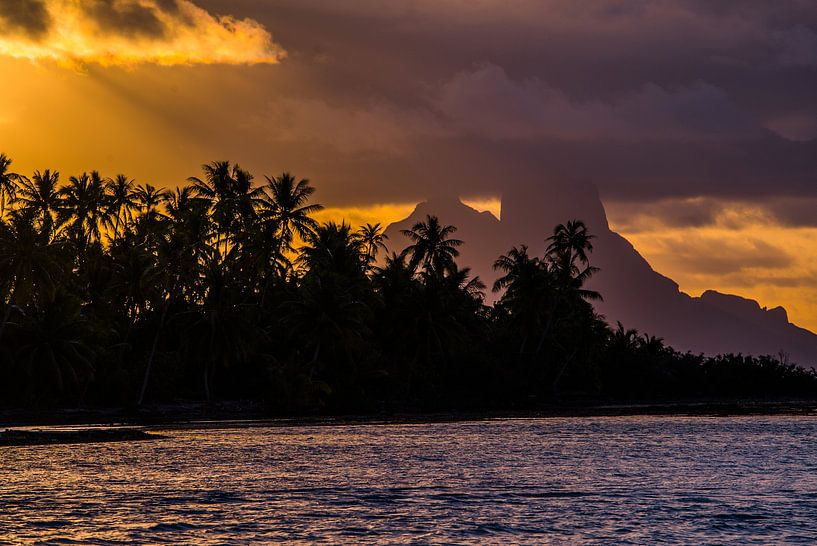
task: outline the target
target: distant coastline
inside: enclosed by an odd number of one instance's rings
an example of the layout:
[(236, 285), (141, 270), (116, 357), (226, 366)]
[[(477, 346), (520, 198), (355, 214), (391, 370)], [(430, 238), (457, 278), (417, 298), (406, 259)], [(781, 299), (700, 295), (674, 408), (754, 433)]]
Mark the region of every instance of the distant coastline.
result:
[[(457, 238), (458, 227), (430, 213), (398, 232), (406, 245), (387, 249), (388, 235), (380, 224), (319, 223), (313, 216), (323, 207), (311, 200), (316, 188), (287, 172), (258, 184), (252, 174), (227, 160), (203, 165), (203, 176), (171, 190), (138, 183), (121, 174), (109, 179), (95, 170), (65, 179), (48, 168), (28, 176), (11, 172), (11, 159), (0, 153), (0, 408), (18, 408), (19, 421), (67, 420), (72, 412), (58, 408), (131, 408), (112, 412), (106, 421), (155, 422), (282, 416), (384, 415), (510, 411), (550, 414), (645, 412), (627, 405), (634, 401), (708, 400), (817, 400), (817, 371), (799, 366), (784, 349), (775, 354), (704, 354), (678, 351), (657, 336), (609, 321), (593, 305), (606, 297), (589, 283), (606, 272), (595, 265), (595, 250), (606, 244), (580, 219), (568, 219), (539, 234), (537, 247), (513, 246), (494, 258), (492, 278), (482, 279), (457, 262), (466, 241)], [(213, 410), (228, 400), (250, 400), (245, 409)], [(79, 423), (104, 418), (106, 411), (89, 409)], [(178, 400), (198, 401), (187, 416)], [(672, 404), (661, 412), (684, 411)], [(170, 408), (167, 415), (149, 408)]]
[(648, 416), (720, 416), (785, 415), (817, 416), (817, 398), (811, 399), (710, 399), (664, 400), (622, 402), (590, 401), (543, 405), (539, 407), (523, 409), (493, 409), (412, 410), (404, 408), (387, 411), (353, 414), (296, 414), (290, 415), (271, 413), (260, 403), (249, 401), (220, 402), (213, 404), (189, 402), (132, 408), (67, 408), (47, 410), (17, 409), (0, 409), (0, 429), (18, 427), (96, 426), (104, 427), (131, 426), (153, 428), (237, 428), (251, 426), (271, 426), (374, 425), (409, 424), (516, 419)]

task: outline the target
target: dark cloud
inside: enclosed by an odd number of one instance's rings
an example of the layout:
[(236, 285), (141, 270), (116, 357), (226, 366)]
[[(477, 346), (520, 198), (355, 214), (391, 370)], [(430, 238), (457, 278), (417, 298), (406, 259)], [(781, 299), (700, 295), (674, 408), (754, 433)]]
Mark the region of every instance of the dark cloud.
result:
[(571, 140), (605, 138), (617, 140), (654, 138), (659, 139), (716, 136), (750, 136), (759, 134), (758, 128), (749, 117), (730, 101), (722, 89), (699, 82), (680, 88), (666, 89), (650, 82), (628, 94), (618, 97), (613, 101), (591, 100), (584, 101), (572, 99), (563, 92), (537, 79), (512, 81), (502, 68), (492, 64), (485, 64), (457, 74), (443, 84), (435, 103), (436, 108), (457, 126), (469, 132), (493, 139), (549, 136)]
[[(0, 3), (0, 23), (4, 22), (13, 30), (20, 30), (32, 38), (39, 38), (48, 32), (51, 24), (51, 18), (43, 0), (2, 0)], [(0, 24), (0, 32), (3, 32), (3, 28)]]
[(662, 227), (677, 228), (695, 228), (711, 226), (717, 222), (725, 210), (727, 204), (720, 200), (709, 198), (693, 198), (689, 199), (675, 199), (655, 201), (645, 207), (643, 203), (636, 203), (627, 201), (608, 203), (607, 208), (608, 215), (617, 227), (626, 233), (635, 233), (653, 230), (656, 224)]
[(156, 9), (163, 9), (167, 6), (178, 9), (175, 2), (166, 1), (157, 3), (157, 7), (147, 6), (135, 0), (84, 0), (80, 5), (86, 14), (92, 19), (105, 31), (110, 31), (128, 36), (137, 36), (160, 37), (164, 36), (167, 29), (157, 14)]
[(779, 225), (795, 228), (817, 228), (817, 197), (781, 197), (771, 196), (753, 201), (711, 198), (694, 198), (664, 199), (648, 203), (628, 201), (607, 203), (608, 214), (615, 225), (623, 231), (629, 233), (651, 232), (655, 229), (717, 227), (735, 229), (765, 225)]
[(175, 14), (180, 12), (179, 7), (178, 0), (155, 0), (158, 8), (168, 13)]
[[(248, 114), (259, 118), (258, 126), (276, 126), (285, 139), (266, 134), (263, 151), (271, 146), (332, 186), (323, 191), (345, 201), (417, 199), (445, 184), (458, 194), (498, 194), (509, 185), (545, 180), (549, 173), (563, 173), (595, 182), (607, 200), (642, 202), (695, 197), (765, 201), (771, 196), (817, 196), (817, 67), (811, 64), (812, 35), (817, 27), (817, 3), (796, 0), (731, 2), (692, 0), (625, 1), (513, 0), (506, 2), (407, 0), (335, 3), (312, 0), (242, 1), (210, 0), (203, 3), (216, 12), (239, 10), (268, 23), (291, 56), (275, 75), (274, 109)], [(418, 178), (417, 165), (428, 166), (429, 173)], [(373, 138), (374, 127), (387, 137)]]
[(782, 198), (773, 200), (765, 205), (777, 221), (785, 225), (793, 227), (817, 227), (817, 198)]
[(784, 64), (789, 65), (811, 67), (817, 67), (817, 32), (803, 25), (797, 25), (779, 34), (782, 46), (780, 54), (780, 61)]
[[(766, 204), (782, 198), (817, 199), (817, 66), (811, 65), (811, 37), (817, 28), (817, 3), (797, 0), (724, 2), (704, 0), (625, 1), (519, 0), (474, 2), (470, 0), (359, 0), (350, 3), (315, 0), (196, 0), (209, 13), (259, 20), (289, 52), (286, 61), (272, 69), (255, 69), (237, 74), (223, 70), (187, 72), (176, 83), (186, 93), (157, 95), (156, 87), (171, 76), (162, 70), (153, 87), (133, 86), (132, 75), (121, 76), (135, 103), (150, 104), (201, 144), (202, 154), (233, 157), (260, 172), (289, 167), (319, 182), (323, 199), (342, 204), (420, 200), (443, 187), (459, 195), (499, 195), (509, 186), (544, 183), (549, 176), (566, 175), (595, 182), (606, 200), (641, 204), (702, 197), (720, 201), (745, 200)], [(179, 8), (172, 0), (139, 3), (95, 0), (81, 5), (117, 32), (162, 32), (159, 14)], [(669, 221), (693, 224), (707, 219), (691, 212)]]

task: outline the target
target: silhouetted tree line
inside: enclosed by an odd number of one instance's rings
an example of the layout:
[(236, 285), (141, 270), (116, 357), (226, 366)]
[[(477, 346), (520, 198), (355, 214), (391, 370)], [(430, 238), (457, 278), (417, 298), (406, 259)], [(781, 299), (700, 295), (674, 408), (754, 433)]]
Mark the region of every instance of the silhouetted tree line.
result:
[(365, 411), (378, 409), (524, 408), (565, 398), (628, 399), (709, 396), (814, 396), (817, 392), (816, 374), (770, 357), (723, 356), (712, 358), (675, 352), (659, 339), (607, 324), (590, 303), (602, 297), (585, 285), (598, 270), (591, 265), (592, 237), (580, 220), (557, 226), (538, 253), (520, 245), (495, 261), (498, 278), (492, 288), (503, 295), (493, 307), (484, 305), (485, 284), (455, 263), (462, 242), (454, 237), (456, 229), (431, 216), (404, 232), (411, 244), (401, 252), (386, 253), (386, 237), (379, 223), (355, 230), (346, 223), (317, 223), (313, 215), (323, 207), (310, 201), (315, 188), (287, 173), (256, 183), (248, 172), (225, 161), (204, 165), (203, 175), (172, 191), (136, 183), (124, 175), (108, 179), (93, 171), (61, 181), (58, 171), (35, 171), (31, 177), (11, 173), (11, 160), (0, 154), (0, 394), (3, 406), (72, 404), (127, 405), (183, 399), (258, 399), (275, 411)]

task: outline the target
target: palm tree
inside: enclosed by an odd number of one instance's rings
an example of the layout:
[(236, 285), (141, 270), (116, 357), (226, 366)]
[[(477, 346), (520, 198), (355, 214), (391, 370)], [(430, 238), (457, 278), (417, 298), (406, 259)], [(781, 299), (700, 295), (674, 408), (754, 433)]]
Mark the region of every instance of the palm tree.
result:
[(380, 249), (387, 250), (385, 242), (389, 237), (385, 233), (385, 228), (379, 222), (374, 224), (367, 223), (358, 230), (357, 236), (362, 241), (367, 264), (373, 263)]
[(475, 333), (479, 336), (485, 286), (478, 277), (470, 278), (470, 268), (459, 268), (453, 260), (445, 269), (446, 275), (439, 275), (435, 269), (421, 271), (420, 278), (422, 283), (419, 298), (418, 314), (412, 321), (412, 327), (418, 336), (418, 354), (423, 347), (427, 364), (432, 364), (435, 358), (439, 358), (443, 364), (449, 364), (451, 355), (455, 352), (467, 351), (469, 347), (470, 334)]
[(150, 217), (155, 218), (159, 213), (159, 207), (167, 198), (167, 191), (159, 189), (149, 184), (140, 185), (135, 188), (133, 197), (136, 204), (136, 208), (140, 213), (140, 217)]
[(432, 215), (428, 215), (425, 221), (418, 222), (409, 229), (400, 232), (412, 242), (402, 253), (410, 257), (409, 264), (414, 270), (421, 265), (426, 273), (441, 276), (454, 264), (454, 260), (459, 254), (458, 247), (462, 245), (463, 241), (449, 237), (458, 229), (451, 225), (441, 225), (438, 218)]
[(169, 280), (168, 284), (171, 288), (176, 286), (180, 295), (187, 293), (193, 300), (196, 296), (196, 284), (201, 271), (201, 266), (210, 255), (211, 247), (207, 244), (211, 229), (210, 220), (208, 216), (209, 205), (205, 199), (195, 196), (193, 189), (189, 187), (179, 188), (169, 194), (166, 205), (165, 229), (157, 247), (157, 258), (160, 265), (166, 272)]
[(15, 173), (9, 171), (12, 160), (4, 154), (0, 152), (0, 220), (5, 219), (5, 210), (8, 203), (14, 200), (16, 194), (17, 184), (22, 177)]
[(32, 209), (23, 209), (12, 212), (9, 222), (0, 222), (0, 277), (4, 282), (2, 288), (7, 301), (6, 308), (0, 330), (1, 339), (12, 310), (19, 301), (28, 303), (50, 301), (56, 292), (61, 265), (57, 255), (61, 245), (50, 240), (49, 235), (41, 231), (35, 223), (36, 210)]
[(234, 183), (232, 194), (233, 203), (231, 207), (233, 215), (233, 222), (231, 226), (234, 234), (243, 229), (247, 229), (254, 223), (257, 218), (257, 210), (260, 206), (262, 202), (262, 197), (265, 195), (263, 186), (254, 187), (253, 184), (254, 177), (247, 171), (242, 169), (236, 164), (233, 168), (232, 176)]
[(129, 330), (150, 305), (150, 301), (155, 301), (160, 298), (155, 294), (160, 288), (160, 272), (156, 255), (134, 237), (125, 236), (117, 240), (109, 249), (109, 253), (114, 264), (112, 277), (109, 288), (114, 296), (112, 300), (120, 305), (124, 312)]
[(310, 215), (323, 210), (323, 206), (319, 204), (307, 204), (310, 198), (315, 191), (307, 179), (296, 180), (294, 176), (286, 172), (279, 176), (271, 178), (267, 176), (267, 183), (261, 205), (263, 217), (275, 223), (279, 230), (279, 253), (285, 250), (292, 251), (292, 245), (295, 235), (303, 239), (308, 238), (317, 228), (317, 223)]
[(648, 334), (644, 334), (640, 340), (640, 349), (645, 352), (653, 358), (658, 356), (663, 353), (666, 349), (663, 338)]
[(553, 235), (548, 238), (549, 244), (546, 251), (547, 254), (552, 255), (566, 256), (568, 262), (572, 267), (577, 259), (583, 265), (588, 265), (588, 253), (593, 251), (592, 239), (596, 237), (590, 234), (584, 222), (580, 220), (572, 220), (564, 224), (557, 225), (554, 229)]
[(155, 187), (150, 184), (141, 184), (136, 186), (133, 196), (136, 204), (135, 208), (139, 213), (136, 222), (134, 233), (139, 236), (142, 240), (150, 242), (151, 245), (155, 245), (160, 235), (158, 232), (161, 228), (161, 222), (164, 216), (160, 208), (168, 198), (168, 194), (166, 190), (162, 190)]
[(203, 364), (203, 382), (205, 398), (210, 403), (212, 396), (214, 375), (219, 368), (226, 369), (246, 361), (252, 347), (264, 335), (258, 328), (253, 306), (242, 303), (242, 296), (238, 284), (227, 268), (211, 256), (203, 266), (203, 283), (206, 288), (206, 293), (201, 304), (192, 314), (195, 318), (189, 328), (182, 335), (182, 346), (187, 354)]
[(216, 161), (202, 166), (204, 173), (204, 178), (191, 177), (187, 180), (192, 183), (194, 192), (198, 197), (207, 201), (211, 205), (212, 214), (216, 227), (216, 245), (222, 256), (226, 257), (230, 241), (241, 227), (245, 227), (255, 214), (255, 209), (263, 192), (263, 188), (253, 188), (252, 184), (253, 176), (236, 165), (231, 166), (228, 161)]
[(41, 172), (36, 170), (31, 179), (21, 179), (17, 194), (17, 200), (23, 208), (31, 211), (40, 231), (51, 239), (55, 233), (57, 215), (61, 209), (61, 198), (58, 188), (59, 172), (47, 170)]
[(619, 321), (617, 321), (617, 325), (615, 329), (611, 331), (609, 338), (611, 348), (623, 352), (633, 352), (637, 347), (640, 339), (638, 331), (634, 329), (626, 329), (624, 325)]
[(113, 219), (108, 222), (113, 230), (112, 240), (114, 243), (119, 235), (121, 225), (127, 226), (129, 222), (133, 220), (133, 212), (137, 206), (136, 197), (134, 192), (135, 182), (123, 174), (119, 174), (113, 179), (109, 179), (106, 184), (107, 204), (107, 213), (109, 219)]
[(292, 263), (286, 255), (280, 252), (279, 228), (274, 220), (267, 219), (265, 220), (256, 220), (241, 232), (236, 242), (240, 245), (244, 262), (242, 266), (248, 276), (256, 280), (256, 284), (260, 286), (262, 307), (264, 306), (268, 292), (276, 280), (285, 278), (286, 272), (292, 270)]
[(93, 171), (89, 174), (84, 172), (80, 177), (71, 176), (68, 184), (59, 191), (62, 200), (58, 218), (60, 224), (67, 224), (70, 232), (83, 248), (88, 244), (100, 240), (101, 236), (101, 228), (109, 221), (106, 193), (106, 182), (97, 171)]
[(305, 349), (311, 350), (311, 356), (306, 364), (312, 372), (324, 353), (337, 357), (342, 355), (347, 361), (351, 359), (351, 350), (366, 332), (365, 317), (368, 311), (366, 305), (333, 282), (318, 278), (313, 278), (301, 286), (297, 299), (285, 303), (282, 308), (285, 313), (284, 321), (293, 335), (303, 343)]
[(548, 314), (553, 308), (556, 300), (556, 284), (554, 276), (543, 261), (536, 257), (529, 256), (527, 246), (514, 247), (506, 254), (497, 259), (493, 266), (495, 270), (501, 271), (505, 274), (494, 282), (493, 289), (494, 293), (506, 290), (499, 302), (499, 306), (508, 312), (512, 331), (516, 332), (522, 337), (519, 352), (524, 354), (529, 338), (542, 330), (547, 320)]
[(333, 274), (342, 276), (347, 279), (357, 282), (362, 281), (366, 260), (361, 239), (352, 232), (350, 224), (329, 222), (318, 227), (315, 232), (307, 236), (307, 245), (302, 248), (299, 263), (305, 266), (309, 273), (317, 275)]
[(195, 196), (193, 187), (176, 188), (175, 193), (165, 194), (166, 208), (161, 233), (155, 233), (155, 247), (156, 261), (155, 282), (160, 287), (152, 308), (160, 315), (148, 355), (137, 405), (143, 404), (149, 382), (157, 349), (171, 308), (186, 292), (191, 298), (195, 298), (202, 264), (208, 257), (210, 248), (207, 244), (210, 228), (208, 216), (209, 204), (204, 198)]
[(596, 236), (589, 234), (585, 224), (579, 220), (574, 220), (564, 224), (560, 224), (555, 227), (553, 235), (548, 238), (549, 244), (546, 251), (546, 259), (550, 267), (558, 277), (564, 290), (585, 300), (601, 300), (602, 296), (598, 292), (583, 288), (586, 283), (599, 269), (590, 265), (588, 255), (593, 249), (592, 240)]
[(82, 315), (82, 302), (76, 297), (60, 291), (55, 299), (34, 312), (23, 321), (19, 336), (19, 347), (16, 353), (16, 360), (24, 366), (30, 379), (29, 392), (61, 396), (68, 395), (81, 399), (94, 373), (95, 350), (88, 342), (92, 338), (86, 318)]
[(541, 353), (548, 338), (552, 338), (557, 323), (582, 314), (589, 307), (586, 300), (598, 300), (602, 298), (598, 292), (584, 288), (585, 283), (598, 269), (590, 265), (588, 255), (592, 250), (591, 236), (582, 221), (572, 221), (556, 226), (553, 235), (547, 239), (550, 243), (544, 259), (529, 256), (527, 247), (512, 248), (508, 254), (500, 257), (493, 267), (506, 273), (494, 283), (494, 291), (507, 290), (500, 301), (500, 307), (508, 313), (511, 329), (521, 335), (520, 354), (525, 352), (530, 337), (538, 332), (539, 338), (535, 351), (537, 355)]

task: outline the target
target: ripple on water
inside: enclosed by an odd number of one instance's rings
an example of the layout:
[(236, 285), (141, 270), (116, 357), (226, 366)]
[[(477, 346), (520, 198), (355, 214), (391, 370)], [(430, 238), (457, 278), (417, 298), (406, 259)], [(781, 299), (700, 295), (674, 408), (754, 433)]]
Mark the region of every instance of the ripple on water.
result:
[(817, 543), (817, 417), (749, 417), (725, 418), (621, 417), (605, 418), (523, 420), (405, 425), (173, 430), (165, 440), (125, 444), (0, 448), (0, 542), (42, 542), (55, 544), (164, 543), (236, 543), (280, 541), (325, 542), (622, 543), (638, 544), (667, 542), (741, 544)]

